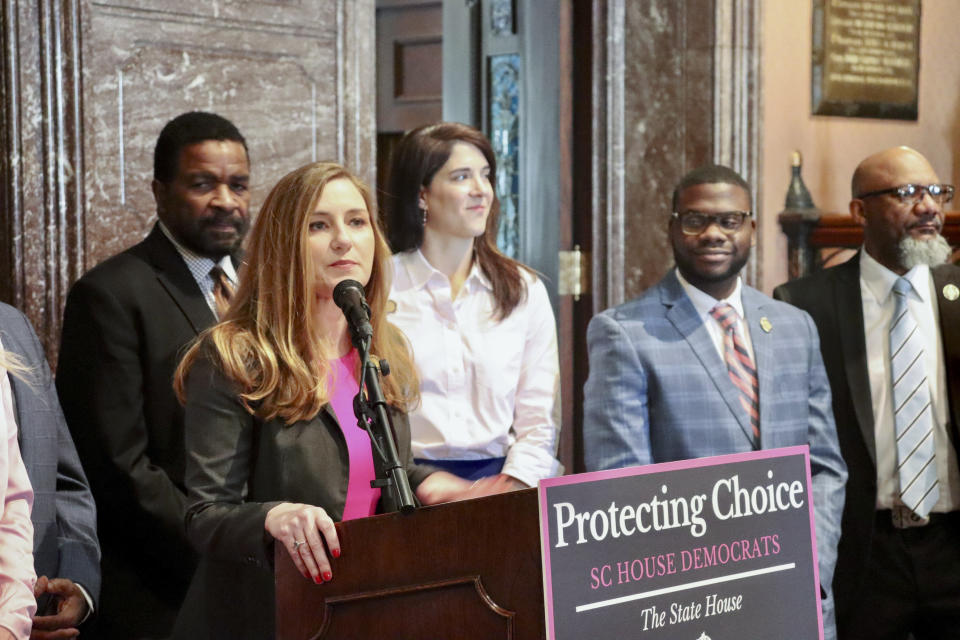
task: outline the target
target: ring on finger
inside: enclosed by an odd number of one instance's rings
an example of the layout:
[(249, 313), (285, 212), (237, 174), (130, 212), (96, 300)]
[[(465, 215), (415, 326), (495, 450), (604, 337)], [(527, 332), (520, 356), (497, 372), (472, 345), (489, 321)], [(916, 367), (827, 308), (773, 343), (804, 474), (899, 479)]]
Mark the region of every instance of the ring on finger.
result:
[(302, 541), (294, 540), (293, 544), (293, 548), (296, 552), (297, 551), (299, 547), (305, 544), (305, 541)]

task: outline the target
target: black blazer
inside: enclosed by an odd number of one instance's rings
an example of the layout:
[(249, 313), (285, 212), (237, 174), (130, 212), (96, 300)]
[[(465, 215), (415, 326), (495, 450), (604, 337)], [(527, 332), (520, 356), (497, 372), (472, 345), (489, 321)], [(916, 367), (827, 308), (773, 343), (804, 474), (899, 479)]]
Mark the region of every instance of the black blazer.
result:
[[(249, 638), (259, 640), (274, 637), (273, 539), (263, 529), (267, 512), (282, 501), (322, 506), (336, 522), (341, 520), (348, 486), (348, 449), (340, 426), (329, 404), (313, 419), (288, 425), (278, 419), (263, 421), (251, 415), (243, 406), (231, 385), (208, 360), (199, 357), (187, 380), (186, 430), (188, 506), (186, 518), (186, 534), (200, 552), (200, 563), (172, 637), (187, 639)], [(415, 489), (434, 469), (413, 464), (408, 420), (403, 412), (391, 411), (400, 461), (404, 461), (411, 486)], [(397, 510), (392, 492), (383, 490), (379, 512)], [(344, 546), (344, 554), (363, 554), (363, 550)], [(374, 455), (378, 477), (384, 477), (384, 470)]]
[(162, 637), (168, 635), (195, 567), (195, 556), (185, 537), (182, 524), (186, 498), (184, 486), (183, 411), (172, 390), (172, 376), (185, 348), (216, 319), (181, 256), (157, 225), (142, 242), (94, 267), (72, 286), (67, 298), (56, 380), (60, 400), (97, 503), (99, 530), (103, 553), (103, 576), (99, 638)]
[[(812, 316), (820, 334), (821, 348), (832, 391), (834, 412), (840, 445), (849, 473), (834, 584), (839, 637), (846, 635), (843, 627), (846, 610), (857, 599), (869, 555), (873, 531), (877, 489), (876, 478), (876, 446), (874, 434), (874, 417), (867, 365), (858, 255), (840, 265), (780, 286), (773, 292), (775, 297), (800, 307)], [(948, 386), (950, 431), (956, 453), (960, 418), (960, 300), (949, 301), (943, 294), (944, 286), (951, 283), (960, 287), (960, 266), (944, 265), (932, 270), (936, 291)]]

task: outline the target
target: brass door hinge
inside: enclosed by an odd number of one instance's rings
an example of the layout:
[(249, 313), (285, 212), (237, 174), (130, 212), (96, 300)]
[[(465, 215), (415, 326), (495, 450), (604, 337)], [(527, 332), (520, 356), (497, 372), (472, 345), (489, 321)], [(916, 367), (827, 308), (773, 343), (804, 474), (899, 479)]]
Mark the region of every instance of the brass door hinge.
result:
[(590, 252), (581, 252), (579, 245), (575, 245), (572, 251), (559, 251), (559, 274), (558, 291), (559, 295), (572, 295), (575, 301), (579, 301), (580, 295), (590, 293)]

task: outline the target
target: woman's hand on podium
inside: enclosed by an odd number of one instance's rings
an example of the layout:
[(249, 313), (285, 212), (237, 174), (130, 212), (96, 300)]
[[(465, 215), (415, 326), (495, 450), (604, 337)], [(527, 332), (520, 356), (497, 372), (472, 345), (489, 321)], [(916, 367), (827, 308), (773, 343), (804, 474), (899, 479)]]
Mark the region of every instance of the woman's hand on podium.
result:
[(495, 475), (482, 478), (476, 481), (470, 488), (470, 495), (465, 497), (473, 498), (491, 495), (528, 488), (528, 485), (507, 474), (501, 473)]
[(423, 480), (416, 490), (416, 495), (422, 504), (427, 505), (453, 501), (463, 499), (465, 494), (472, 486), (470, 482), (446, 471), (436, 471)]
[(527, 488), (526, 484), (507, 474), (499, 474), (482, 478), (472, 483), (447, 472), (440, 471), (432, 474), (423, 481), (416, 491), (417, 496), (423, 504), (434, 504), (482, 497)]
[(335, 558), (340, 556), (340, 546), (334, 523), (325, 510), (319, 507), (296, 503), (281, 503), (268, 511), (265, 521), (265, 529), (276, 540), (284, 544), (296, 567), (305, 578), (313, 580), (317, 585), (332, 579), (332, 569), (325, 549)]

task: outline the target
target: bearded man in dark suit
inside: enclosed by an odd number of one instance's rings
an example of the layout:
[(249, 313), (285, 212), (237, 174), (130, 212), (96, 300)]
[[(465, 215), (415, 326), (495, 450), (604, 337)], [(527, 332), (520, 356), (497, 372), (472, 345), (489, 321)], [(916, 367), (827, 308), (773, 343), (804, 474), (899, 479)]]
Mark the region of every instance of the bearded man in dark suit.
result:
[(946, 263), (952, 251), (940, 233), (944, 221), (943, 206), (951, 201), (954, 187), (941, 184), (929, 162), (912, 148), (898, 147), (874, 154), (859, 164), (853, 177), (850, 213), (864, 229), (863, 249), (848, 262), (779, 287), (774, 295), (807, 311), (815, 321), (832, 390), (835, 421), (849, 475), (834, 584), (839, 637), (902, 640), (912, 634), (917, 638), (960, 638), (960, 478), (957, 449), (960, 408), (960, 268)]
[(186, 346), (215, 321), (236, 280), (236, 256), (249, 224), (249, 162), (246, 142), (234, 125), (218, 115), (191, 111), (172, 120), (163, 129), (155, 146), (153, 191), (159, 220), (145, 240), (93, 268), (71, 287), (66, 305), (56, 382), (62, 406), (97, 502), (104, 567), (97, 638), (160, 638), (169, 634), (197, 561), (185, 538), (183, 411), (172, 390), (173, 373)]

